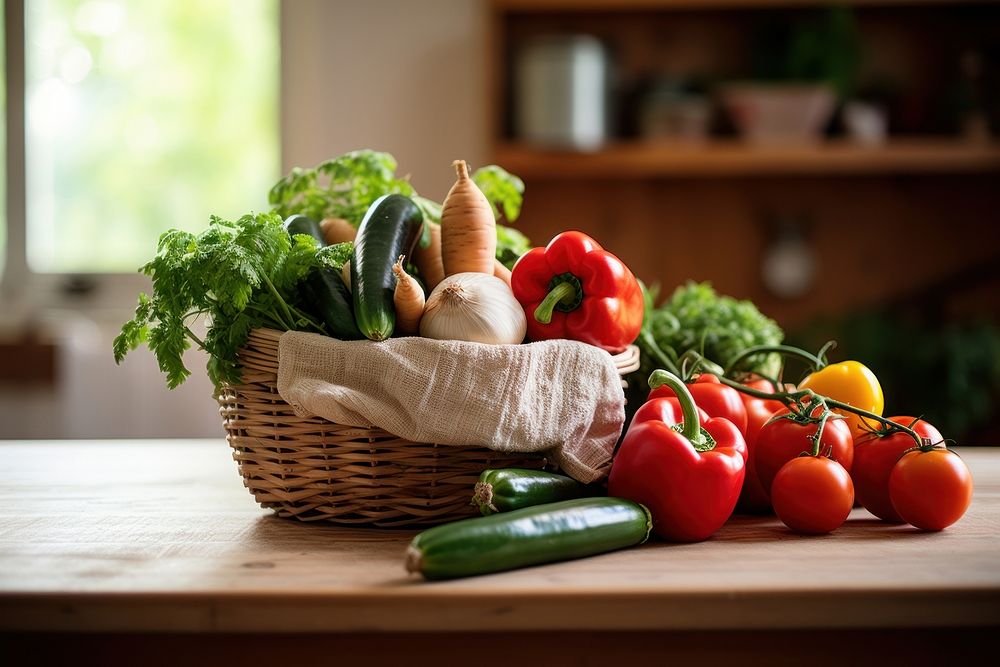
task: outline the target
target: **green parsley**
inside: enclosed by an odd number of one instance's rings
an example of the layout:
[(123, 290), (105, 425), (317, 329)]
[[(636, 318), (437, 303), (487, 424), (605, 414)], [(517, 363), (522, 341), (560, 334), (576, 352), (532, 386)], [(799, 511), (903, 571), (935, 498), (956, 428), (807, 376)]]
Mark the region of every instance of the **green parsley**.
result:
[[(642, 333), (636, 342), (641, 352), (641, 368), (630, 381), (633, 399), (643, 402), (648, 391), (645, 381), (651, 372), (662, 365), (656, 361), (661, 350), (674, 364), (689, 351), (698, 352), (709, 360), (724, 367), (746, 349), (760, 345), (780, 345), (784, 337), (782, 329), (771, 319), (762, 314), (752, 302), (718, 294), (709, 283), (690, 282), (677, 287), (669, 299), (658, 307), (653, 306), (659, 289), (655, 286), (645, 291), (646, 309)], [(770, 378), (777, 374), (782, 361), (777, 354), (751, 356), (740, 369), (760, 372)], [(646, 337), (648, 331), (659, 350), (654, 350)]]
[[(127, 353), (144, 343), (152, 350), (170, 388), (178, 387), (190, 374), (183, 362), (183, 354), (193, 343), (210, 354), (207, 371), (216, 387), (240, 381), (236, 351), (245, 344), (250, 331), (257, 327), (325, 332), (322, 324), (305, 310), (298, 297), (298, 284), (316, 266), (342, 264), (350, 255), (352, 244), (341, 244), (318, 251), (316, 240), (306, 234), (290, 237), (275, 213), (246, 215), (234, 222), (212, 216), (209, 227), (199, 235), (172, 229), (161, 236), (156, 257), (139, 270), (152, 279), (152, 295), (140, 294), (134, 317), (125, 324), (113, 344), (116, 363), (121, 363)], [(203, 341), (191, 329), (192, 321), (207, 315), (210, 326)]]
[[(321, 248), (310, 235), (289, 236), (281, 221), (292, 214), (303, 214), (315, 220), (339, 216), (357, 227), (372, 203), (384, 194), (396, 193), (411, 197), (430, 221), (440, 222), (441, 204), (418, 195), (406, 177), (396, 176), (397, 162), (391, 154), (361, 149), (326, 161), (311, 169), (294, 168), (269, 191), (270, 212), (246, 215), (234, 222), (212, 216), (208, 229), (197, 235), (173, 229), (160, 236), (156, 257), (139, 270), (153, 279), (152, 295), (140, 294), (134, 317), (125, 323), (114, 341), (114, 358), (119, 364), (129, 352), (145, 343), (153, 352), (170, 388), (178, 387), (190, 374), (183, 362), (183, 354), (193, 344), (209, 353), (207, 371), (216, 388), (241, 380), (236, 351), (244, 346), (252, 328), (311, 331), (326, 334), (325, 327), (299, 295), (299, 283), (316, 267), (323, 266), (339, 272), (354, 252), (352, 242)], [(472, 176), (494, 207), (494, 214), (512, 223), (520, 213), (524, 186), (522, 180), (491, 164), (476, 171)], [(526, 237), (518, 231), (497, 224), (498, 241), (497, 256), (508, 266), (531, 247)], [(191, 328), (192, 322), (204, 316), (210, 324), (203, 341)]]

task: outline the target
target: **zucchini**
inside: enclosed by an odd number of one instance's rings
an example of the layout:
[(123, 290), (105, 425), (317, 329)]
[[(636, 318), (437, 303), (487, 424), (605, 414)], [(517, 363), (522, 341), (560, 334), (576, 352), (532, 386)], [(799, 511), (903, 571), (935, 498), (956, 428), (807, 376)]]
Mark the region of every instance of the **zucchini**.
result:
[(597, 554), (646, 542), (652, 526), (651, 516), (644, 506), (624, 499), (609, 497), (575, 499), (535, 506), (489, 516), (467, 519), (425, 530), (414, 537), (406, 552), (406, 567), (409, 572), (419, 572), (427, 579), (444, 579), (475, 575)]
[(320, 318), (324, 325), (328, 336), (342, 340), (354, 340), (364, 338), (357, 326), (352, 309), (351, 294), (338, 271), (324, 266), (313, 269), (301, 284), (300, 291), (314, 314)]
[(288, 217), (284, 222), (284, 227), (291, 237), (297, 234), (305, 234), (311, 236), (317, 240), (319, 247), (327, 246), (327, 244), (319, 224), (314, 220), (304, 215), (297, 214)]
[(395, 324), (393, 297), (396, 281), (391, 267), (400, 255), (410, 256), (423, 228), (423, 213), (411, 199), (398, 193), (379, 197), (368, 209), (359, 227), (350, 264), (351, 280), (355, 320), (361, 333), (372, 341), (384, 340), (392, 335)]
[(585, 485), (566, 476), (537, 470), (510, 468), (488, 469), (482, 472), (474, 489), (472, 504), (477, 505), (483, 515), (510, 511), (526, 507), (576, 498), (603, 495), (603, 489), (596, 485)]
[[(344, 340), (360, 339), (362, 336), (356, 324), (353, 312), (350, 292), (338, 272), (324, 266), (313, 269), (299, 285), (300, 294), (310, 312), (318, 316), (325, 326), (327, 335)], [(284, 222), (284, 227), (289, 235), (304, 234), (314, 237), (321, 248), (327, 245), (318, 222), (304, 215), (291, 215)]]

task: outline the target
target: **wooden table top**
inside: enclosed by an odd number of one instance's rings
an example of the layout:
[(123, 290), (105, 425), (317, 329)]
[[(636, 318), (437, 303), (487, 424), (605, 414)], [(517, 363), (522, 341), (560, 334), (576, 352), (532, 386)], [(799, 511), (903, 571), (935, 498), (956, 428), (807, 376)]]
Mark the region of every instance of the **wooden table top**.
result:
[(977, 485), (971, 509), (959, 523), (940, 533), (922, 533), (910, 527), (883, 523), (856, 508), (845, 526), (826, 537), (792, 535), (774, 518), (736, 517), (707, 542), (685, 545), (651, 542), (641, 547), (585, 559), (448, 582), (427, 582), (403, 570), (403, 552), (415, 531), (341, 528), (280, 519), (257, 507), (243, 486), (225, 441), (0, 441), (0, 630), (182, 631), (223, 631), (660, 630), (853, 627), (978, 626), (1000, 624), (1000, 448), (961, 448)]

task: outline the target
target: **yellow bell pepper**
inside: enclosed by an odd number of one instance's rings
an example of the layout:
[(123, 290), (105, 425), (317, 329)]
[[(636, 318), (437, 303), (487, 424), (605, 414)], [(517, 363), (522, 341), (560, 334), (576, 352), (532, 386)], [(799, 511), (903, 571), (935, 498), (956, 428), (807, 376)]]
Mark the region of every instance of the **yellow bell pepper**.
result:
[[(881, 416), (884, 408), (884, 396), (877, 378), (872, 371), (858, 361), (846, 361), (829, 365), (807, 376), (799, 385), (799, 389), (809, 389), (819, 394)], [(834, 409), (835, 412), (844, 416), (856, 441), (866, 432), (863, 426), (865, 422), (862, 417), (850, 412)], [(878, 423), (871, 426), (877, 427)]]

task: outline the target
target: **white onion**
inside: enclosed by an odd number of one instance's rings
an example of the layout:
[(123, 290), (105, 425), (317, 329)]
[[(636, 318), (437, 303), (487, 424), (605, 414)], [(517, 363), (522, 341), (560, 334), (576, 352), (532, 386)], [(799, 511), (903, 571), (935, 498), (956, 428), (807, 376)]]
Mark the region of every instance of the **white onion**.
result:
[(512, 293), (511, 288), (501, 279), (489, 274), (473, 272), (464, 272), (449, 276), (436, 286), (427, 299), (420, 325), (420, 336), (441, 340), (458, 340), (491, 344), (517, 344), (523, 341), (526, 331), (526, 319), (523, 309)]

